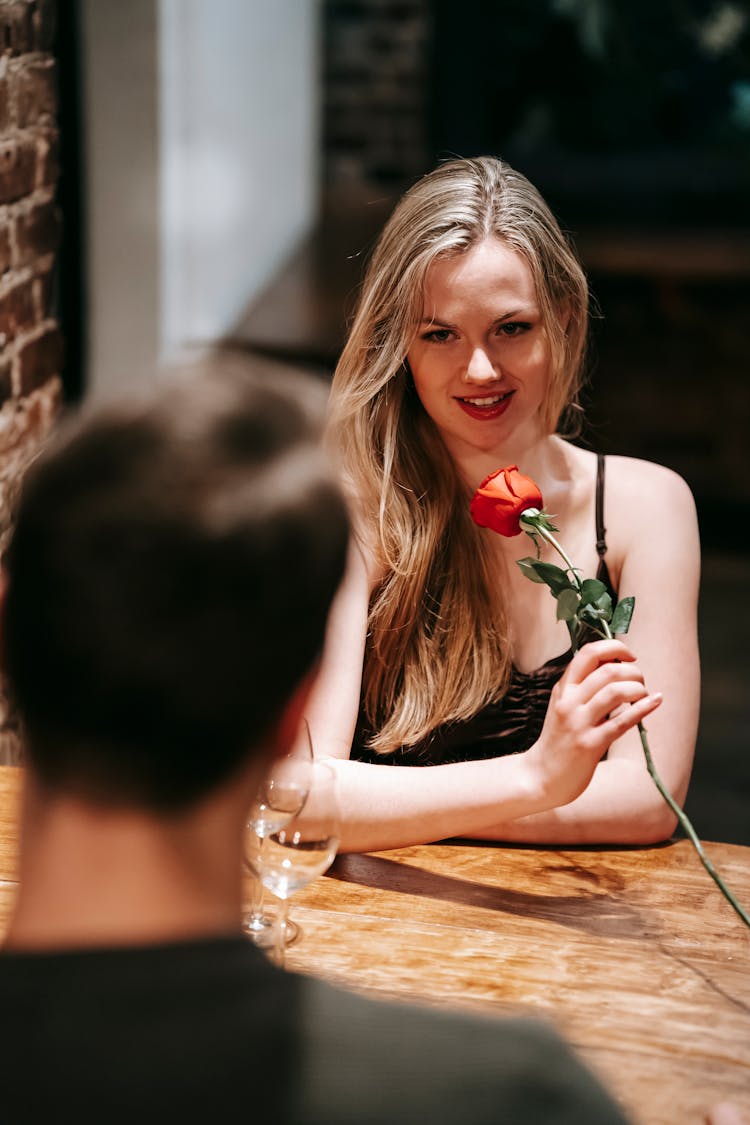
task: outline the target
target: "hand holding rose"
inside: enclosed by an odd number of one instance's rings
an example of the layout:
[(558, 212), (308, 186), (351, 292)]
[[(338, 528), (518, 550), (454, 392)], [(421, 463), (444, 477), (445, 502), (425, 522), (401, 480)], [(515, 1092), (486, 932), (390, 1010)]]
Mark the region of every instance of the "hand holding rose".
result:
[(557, 805), (566, 804), (575, 799), (587, 786), (597, 765), (611, 744), (659, 706), (663, 698), (657, 693), (649, 693), (633, 653), (620, 640), (608, 640), (589, 643), (577, 653), (553, 690), (540, 738), (526, 755), (540, 790)]
[[(557, 602), (557, 618), (566, 622), (574, 652), (591, 630), (607, 640), (583, 646), (553, 690), (539, 744), (529, 752), (545, 793), (555, 792), (560, 780), (559, 771), (570, 771), (566, 796), (557, 803), (568, 803), (582, 792), (610, 743), (637, 725), (649, 775), (690, 839), (704, 867), (743, 922), (750, 928), (750, 916), (736, 899), (710, 861), (689, 819), (667, 790), (656, 771), (642, 720), (662, 702), (660, 694), (648, 695), (639, 669), (612, 662), (635, 660), (629, 649), (614, 639), (614, 634), (627, 634), (635, 603), (632, 597), (621, 598), (615, 607), (609, 592), (599, 579), (583, 579), (553, 534), (558, 530), (544, 511), (542, 494), (537, 485), (514, 465), (488, 475), (475, 492), (470, 508), (474, 522), (509, 538), (525, 531), (535, 544), (537, 556), (518, 560), (519, 567), (530, 580), (547, 585)], [(563, 568), (540, 560), (540, 539), (550, 544), (565, 564)]]

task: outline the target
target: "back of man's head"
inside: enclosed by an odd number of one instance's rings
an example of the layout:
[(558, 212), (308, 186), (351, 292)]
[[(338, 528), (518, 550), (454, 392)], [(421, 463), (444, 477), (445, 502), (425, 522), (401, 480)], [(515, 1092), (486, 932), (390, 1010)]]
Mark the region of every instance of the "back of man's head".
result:
[(223, 357), (136, 403), (102, 409), (56, 442), (28, 474), (6, 563), (8, 581), (4, 626), (4, 668), (26, 732), (30, 765), (47, 786), (79, 792), (101, 804), (128, 804), (155, 810), (184, 809), (233, 775), (267, 736), (320, 649), (328, 606), (342, 575), (347, 537), (345, 508), (319, 450), (320, 394), (304, 377), (252, 374), (245, 361)]

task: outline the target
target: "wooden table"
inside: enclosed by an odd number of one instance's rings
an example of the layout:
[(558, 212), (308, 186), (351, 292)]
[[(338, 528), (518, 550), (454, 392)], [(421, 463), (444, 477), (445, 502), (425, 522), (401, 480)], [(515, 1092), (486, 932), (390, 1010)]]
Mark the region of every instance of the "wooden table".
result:
[[(288, 951), (288, 966), (372, 994), (500, 1013), (524, 1008), (554, 1022), (604, 1080), (636, 1122), (646, 1125), (699, 1125), (708, 1106), (724, 1098), (750, 1112), (750, 931), (741, 923), (702, 868), (687, 840), (648, 849), (540, 849), (451, 843), (340, 857), (331, 872), (295, 897), (291, 912), (303, 928), (303, 939)], [(0, 934), (4, 929), (15, 888), (17, 803), (21, 771), (0, 767)], [(750, 848), (711, 843), (706, 850), (746, 907), (750, 901)]]

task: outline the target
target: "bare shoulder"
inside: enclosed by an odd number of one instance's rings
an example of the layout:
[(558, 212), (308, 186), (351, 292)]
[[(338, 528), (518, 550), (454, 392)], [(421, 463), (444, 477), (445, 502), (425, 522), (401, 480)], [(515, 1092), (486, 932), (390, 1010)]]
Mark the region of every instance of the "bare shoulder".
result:
[(676, 472), (662, 465), (639, 459), (620, 456), (608, 456), (606, 460), (606, 500), (607, 508), (617, 513), (618, 517), (626, 520), (630, 516), (642, 524), (644, 514), (670, 512), (673, 518), (695, 518), (695, 505), (691, 490), (683, 478)]
[(612, 455), (606, 461), (605, 496), (605, 519), (608, 540), (616, 566), (632, 555), (649, 555), (656, 551), (666, 560), (676, 554), (684, 558), (697, 558), (699, 554), (698, 524), (695, 504), (691, 490), (683, 478), (671, 469), (643, 460)]

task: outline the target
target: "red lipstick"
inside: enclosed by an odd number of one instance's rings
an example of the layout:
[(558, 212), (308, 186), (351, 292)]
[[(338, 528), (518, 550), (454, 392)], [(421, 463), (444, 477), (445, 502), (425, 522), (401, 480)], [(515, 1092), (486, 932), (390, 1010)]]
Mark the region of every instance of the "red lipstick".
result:
[[(481, 406), (467, 399), (456, 397), (455, 400), (462, 410), (471, 417), (478, 420), (493, 420), (501, 416), (509, 407), (514, 391), (508, 391), (498, 401), (490, 405)], [(475, 396), (479, 398), (483, 396)]]

